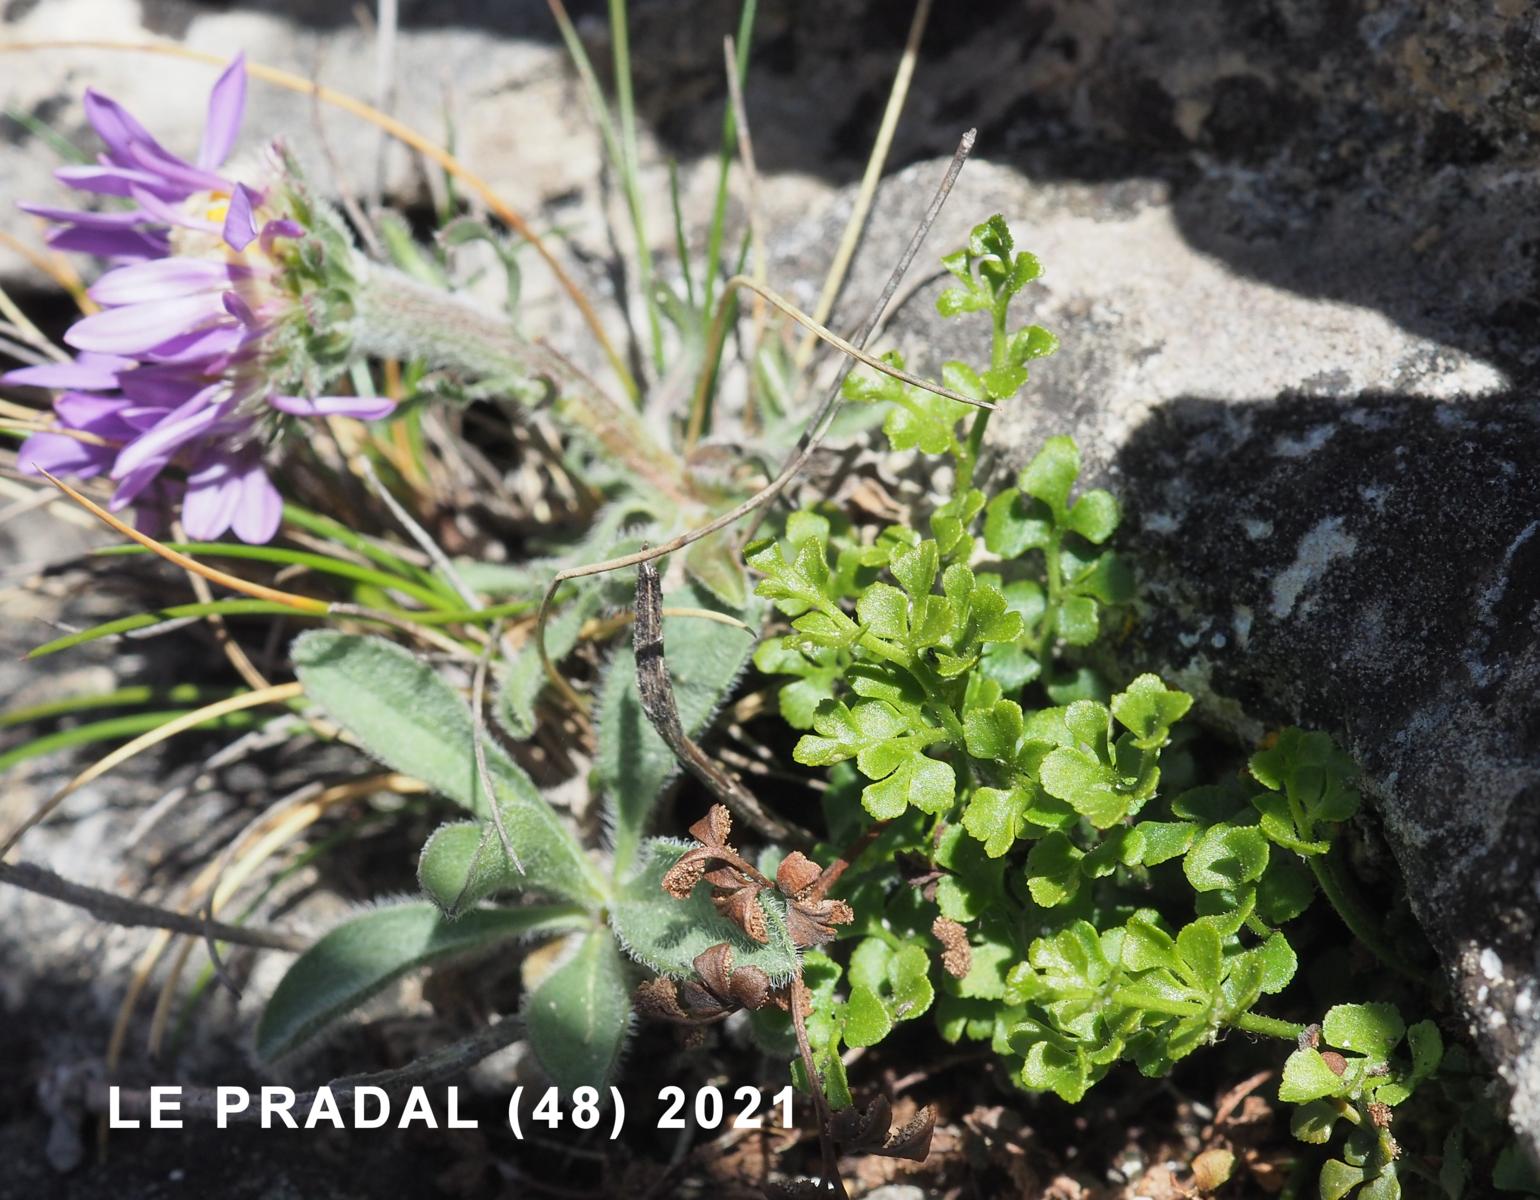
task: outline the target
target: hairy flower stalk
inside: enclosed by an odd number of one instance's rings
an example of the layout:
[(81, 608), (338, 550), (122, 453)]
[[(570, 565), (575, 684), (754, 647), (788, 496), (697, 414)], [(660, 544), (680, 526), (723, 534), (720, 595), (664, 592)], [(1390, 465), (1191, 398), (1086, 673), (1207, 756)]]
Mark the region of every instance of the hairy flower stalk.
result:
[(555, 391), (554, 410), (566, 425), (582, 433), (610, 460), (626, 467), (635, 478), (676, 499), (688, 498), (690, 492), (680, 460), (657, 440), (638, 412), (614, 401), (567, 359), (542, 342), (525, 337), (506, 313), (489, 309), (464, 296), (426, 284), (398, 270), (375, 263), (363, 263), (353, 297), (354, 313), (344, 333), (355, 354), (383, 358), (419, 359), (477, 381), (479, 392), (529, 392), (544, 380)]

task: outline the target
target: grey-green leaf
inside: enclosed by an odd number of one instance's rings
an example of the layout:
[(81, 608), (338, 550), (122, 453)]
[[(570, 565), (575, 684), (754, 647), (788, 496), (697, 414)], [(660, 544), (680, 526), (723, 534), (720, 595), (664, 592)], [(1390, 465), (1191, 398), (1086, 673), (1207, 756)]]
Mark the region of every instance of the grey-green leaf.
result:
[[(480, 785), (473, 744), (473, 728), (469, 708), (436, 671), (401, 648), (379, 637), (313, 630), (296, 639), (291, 653), (307, 695), (385, 765), (421, 780), (483, 819), (492, 815)], [(605, 885), (585, 853), (524, 772), (492, 738), (482, 738), (486, 762), (502, 820), (523, 871), (508, 863), (499, 841), (492, 861), (507, 867), (507, 878), (495, 886), (534, 889), (585, 902), (604, 898)], [(488, 887), (445, 908), (456, 913), (495, 888)], [(442, 864), (431, 864), (434, 881), (443, 879)], [(431, 896), (443, 901), (442, 884), (428, 888)]]
[(489, 810), (478, 786), (469, 709), (457, 693), (434, 669), (399, 646), (380, 637), (319, 630), (302, 633), (292, 644), (291, 656), (307, 697), (358, 741), (368, 753), (392, 769), (418, 779), (472, 812), (485, 816)]
[(284, 1055), (370, 999), (406, 972), (449, 957), (478, 951), (499, 942), (544, 932), (552, 933), (579, 926), (587, 917), (578, 907), (550, 905), (477, 910), (454, 922), (445, 919), (431, 903), (414, 902), (371, 910), (342, 923), (302, 954), (290, 967), (266, 1005), (257, 1029), (257, 1053), (265, 1061)]
[(492, 821), (445, 823), (425, 842), (418, 862), (418, 880), (425, 893), (450, 917), (458, 916), (484, 898), (502, 891), (538, 890), (567, 898), (591, 907), (605, 900), (607, 884), (549, 807), (536, 795), (533, 802), (503, 792), (498, 782), (505, 829), (520, 859), (517, 864), (509, 860)]
[(582, 1086), (602, 1087), (610, 1081), (618, 1064), (631, 1019), (630, 987), (625, 963), (608, 931), (599, 928), (584, 936), (572, 956), (545, 977), (527, 997), (522, 1014), (530, 1046), (551, 1079), (566, 1092)]

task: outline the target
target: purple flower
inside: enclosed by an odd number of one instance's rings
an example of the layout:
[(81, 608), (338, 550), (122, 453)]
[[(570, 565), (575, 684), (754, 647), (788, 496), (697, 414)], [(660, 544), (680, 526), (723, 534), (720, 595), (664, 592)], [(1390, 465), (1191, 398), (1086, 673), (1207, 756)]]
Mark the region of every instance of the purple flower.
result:
[[(395, 403), (379, 397), (285, 395), (272, 381), (272, 332), (295, 308), (294, 289), (286, 285), (284, 248), (309, 232), (285, 211), (281, 189), (255, 188), (223, 172), (240, 127), (245, 101), (245, 57), (237, 56), (211, 89), (203, 142), (193, 163), (170, 153), (115, 101), (88, 89), (83, 106), (105, 147), (94, 165), (60, 168), (56, 177), (77, 190), (119, 198), (132, 205), (97, 213), (23, 204), (21, 208), (55, 223), (46, 240), (56, 248), (96, 255), (112, 265), (89, 290), (101, 310), (77, 321), (64, 336), (77, 355), (72, 362), (22, 368), (0, 377), (0, 382), (62, 389), (54, 404), (57, 430), (31, 435), (18, 451), (20, 469), (113, 479), (112, 510), (134, 504), (140, 525), (157, 519), (180, 494), (183, 525), (194, 540), (211, 540), (230, 530), (247, 543), (267, 542), (278, 532), (282, 501), (263, 465), (263, 438), (289, 417), (384, 417)], [(163, 474), (173, 466), (185, 472), (185, 484)]]

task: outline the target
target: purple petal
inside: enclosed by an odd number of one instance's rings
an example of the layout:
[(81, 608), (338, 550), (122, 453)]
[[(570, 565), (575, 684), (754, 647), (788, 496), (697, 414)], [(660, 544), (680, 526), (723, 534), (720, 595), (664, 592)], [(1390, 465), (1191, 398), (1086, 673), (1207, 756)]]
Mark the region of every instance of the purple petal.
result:
[(120, 228), (137, 226), (145, 223), (148, 218), (143, 213), (132, 210), (94, 211), (72, 210), (27, 202), (17, 202), (17, 208), (32, 215), (51, 221), (95, 228)]
[(200, 167), (207, 169), (219, 166), (228, 156), (237, 138), (243, 115), (246, 95), (246, 77), (244, 52), (237, 55), (216, 81), (210, 93), (205, 129), (197, 162)]
[(190, 376), (179, 370), (150, 366), (124, 372), (119, 378), (119, 386), (126, 397), (139, 404), (172, 408), (179, 406), (207, 386), (208, 381), (198, 376)]
[(129, 404), (123, 397), (74, 392), (66, 392), (55, 399), (54, 411), (61, 422), (68, 428), (91, 432), (104, 437), (123, 437), (133, 432), (122, 420), (122, 413)]
[(251, 544), (264, 544), (271, 541), (278, 531), (282, 516), (282, 498), (260, 463), (256, 462), (246, 469), (239, 482), (240, 500), (232, 524), (234, 532), (242, 540)]
[(232, 248), (238, 251), (244, 250), (256, 237), (258, 231), (253, 210), (260, 202), (260, 198), (243, 184), (237, 184), (230, 199), (222, 232), (225, 242)]
[(66, 435), (46, 432), (30, 435), (17, 450), (18, 469), (27, 474), (37, 474), (43, 469), (55, 474), (68, 474), (80, 477), (90, 477), (101, 473), (110, 461), (113, 452), (112, 448), (87, 443)]
[(134, 502), (139, 495), (156, 482), (159, 475), (166, 465), (166, 460), (157, 459), (120, 480), (111, 500), (107, 506), (110, 511), (117, 512)]
[(136, 187), (131, 189), (131, 195), (149, 217), (162, 224), (187, 228), (210, 233), (219, 233), (219, 227), (212, 221), (189, 216), (179, 208), (171, 206), (148, 189)]
[(62, 167), (55, 170), (54, 177), (67, 186), (89, 193), (127, 197), (131, 195), (135, 187), (147, 189), (164, 198), (178, 198), (189, 194), (185, 188), (168, 184), (164, 178), (148, 171), (107, 164)]
[(396, 406), (395, 401), (385, 397), (331, 396), (312, 398), (272, 395), (267, 398), (271, 407), (291, 415), (311, 417), (343, 416), (366, 420), (380, 419), (390, 414)]
[(173, 188), (184, 196), (206, 191), (229, 191), (231, 184), (216, 174), (202, 170), (163, 150), (150, 148), (138, 143), (129, 146), (129, 157), (133, 165), (155, 177), (159, 186)]
[(252, 336), (244, 327), (232, 323), (216, 325), (167, 340), (144, 354), (146, 361), (162, 365), (196, 368), (211, 375), (222, 369), (229, 356), (237, 352)]
[(217, 539), (226, 531), (235, 517), (241, 501), (241, 481), (229, 459), (221, 458), (189, 475), (182, 511), (183, 523), (189, 538), (200, 541)]
[(260, 320), (252, 308), (238, 292), (231, 290), (223, 293), (222, 299), (226, 311), (247, 327), (255, 329), (260, 325)]
[(201, 435), (225, 415), (226, 406), (232, 402), (227, 399), (215, 404), (210, 401), (222, 389), (221, 385), (215, 385), (201, 391), (169, 414), (149, 432), (142, 435), (119, 453), (112, 469), (113, 479), (125, 479), (155, 461), (163, 465), (185, 444)]
[(232, 285), (232, 269), (229, 264), (214, 260), (172, 257), (114, 269), (101, 276), (89, 290), (89, 295), (101, 304), (109, 306), (133, 305), (177, 298), (211, 290), (225, 290)]
[(262, 252), (267, 255), (272, 255), (273, 244), (277, 238), (281, 237), (293, 239), (303, 237), (306, 232), (305, 227), (295, 221), (287, 219), (275, 219), (265, 223), (260, 234), (260, 244)]
[(88, 87), (83, 103), (87, 119), (107, 146), (109, 154), (120, 161), (127, 157), (130, 146), (137, 141), (161, 151), (158, 143), (136, 119), (112, 99)]
[(44, 364), (16, 369), (0, 376), (0, 384), (49, 388), (91, 390), (109, 390), (118, 386), (118, 372), (134, 367), (134, 360), (115, 356), (84, 353), (71, 362)]
[(140, 353), (152, 350), (177, 336), (200, 329), (225, 313), (218, 296), (203, 294), (110, 309), (84, 318), (69, 329), (64, 336), (66, 343), (78, 349), (107, 352)]
[(107, 259), (122, 259), (141, 261), (166, 257), (170, 246), (163, 237), (134, 230), (115, 231), (81, 227), (64, 227), (52, 230), (44, 237), (47, 244), (58, 250), (85, 254)]
[(119, 414), (120, 419), (129, 432), (128, 440), (151, 430), (168, 416), (172, 409), (167, 406), (155, 406), (133, 405), (124, 408)]

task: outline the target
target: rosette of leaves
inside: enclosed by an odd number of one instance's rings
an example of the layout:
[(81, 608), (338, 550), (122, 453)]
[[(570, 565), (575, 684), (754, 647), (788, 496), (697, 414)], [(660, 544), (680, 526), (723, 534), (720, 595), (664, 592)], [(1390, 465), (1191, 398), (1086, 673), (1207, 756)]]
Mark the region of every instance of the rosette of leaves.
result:
[(1322, 1145), (1337, 1142), (1339, 1155), (1324, 1162), (1318, 1179), (1321, 1200), (1339, 1200), (1352, 1194), (1363, 1200), (1397, 1200), (1402, 1193), (1397, 1161), (1400, 1151), (1391, 1132), (1394, 1110), (1437, 1070), (1443, 1055), (1443, 1040), (1432, 1021), (1421, 1021), (1408, 1028), (1393, 1004), (1342, 1004), (1329, 1010), (1313, 1044), (1302, 1044), (1285, 1062), (1278, 1098), (1297, 1105), (1290, 1126), (1301, 1141)]
[[(751, 937), (739, 915), (720, 912), (704, 883), (675, 899), (660, 884), (690, 848), (686, 843), (646, 836), (652, 805), (677, 768), (672, 752), (641, 714), (630, 654), (618, 653), (602, 695), (596, 775), (604, 797), (614, 850), (604, 858), (590, 852), (440, 671), (392, 642), (372, 636), (318, 630), (297, 638), (291, 654), (308, 700), (362, 749), (391, 769), (420, 780), (462, 812), (427, 839), (417, 867), (424, 900), (385, 904), (341, 923), (295, 961), (266, 1006), (256, 1037), (261, 1058), (287, 1055), (404, 974), (446, 959), (497, 953), (518, 939), (561, 940), (553, 965), (526, 993), (521, 1013), (529, 1042), (554, 1082), (566, 1089), (607, 1083), (618, 1066), (631, 1022), (632, 995), (641, 967), (671, 979), (695, 979), (697, 957), (712, 947), (727, 946), (738, 968), (750, 968), (772, 984), (783, 984), (797, 973), (797, 950), (788, 931), (789, 901), (772, 891), (752, 897), (759, 920)], [(671, 658), (682, 723), (694, 735), (707, 724), (740, 671), (754, 640), (739, 627), (696, 621), (686, 635), (678, 629)], [(693, 591), (675, 598), (694, 606), (706, 599)]]

